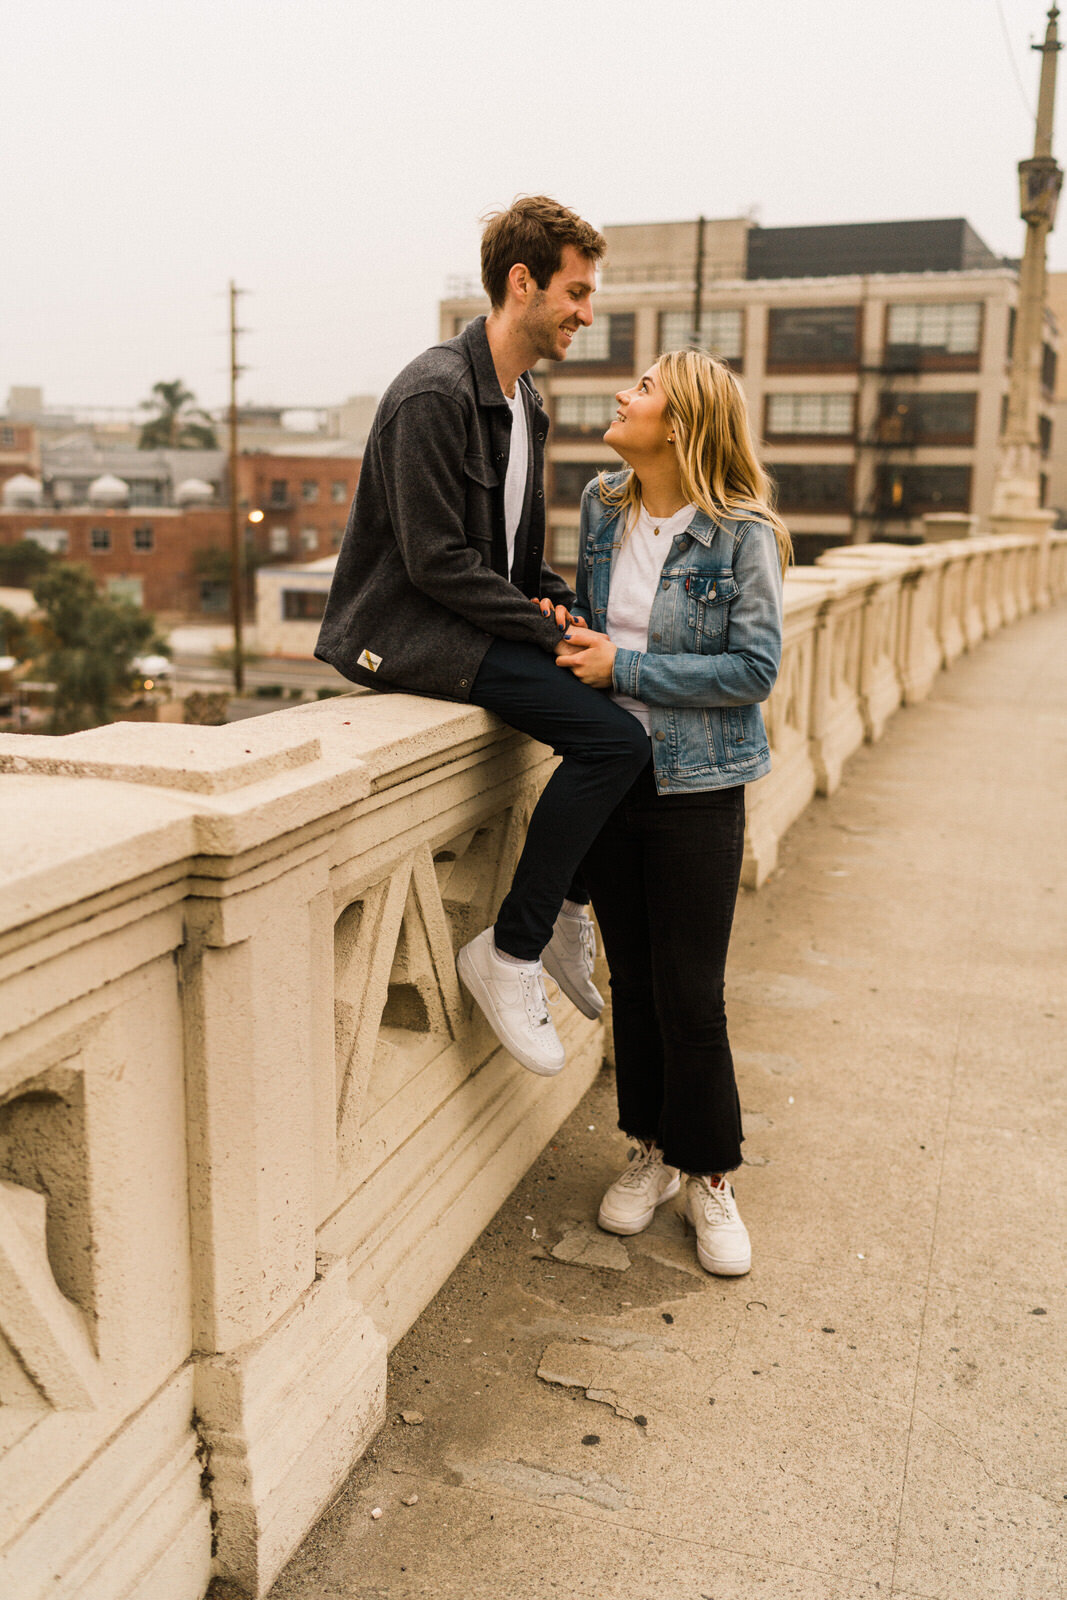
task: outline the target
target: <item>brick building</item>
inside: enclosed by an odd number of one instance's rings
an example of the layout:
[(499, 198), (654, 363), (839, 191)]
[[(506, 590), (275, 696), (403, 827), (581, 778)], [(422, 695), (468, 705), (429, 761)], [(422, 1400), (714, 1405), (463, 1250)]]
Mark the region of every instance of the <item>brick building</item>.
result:
[(0, 487), (11, 478), (25, 476), (39, 479), (41, 463), (39, 437), (36, 429), (30, 424), (10, 422), (0, 418)]
[[(103, 588), (164, 615), (225, 614), (229, 608), (230, 525), (226, 471), (220, 457), (213, 469), (206, 452), (129, 452), (105, 457), (112, 470), (101, 472), (105, 460), (95, 453), (91, 462), (56, 464), (46, 473), (39, 504), (26, 508), (6, 506), (0, 511), (0, 545), (31, 539), (59, 557), (89, 566)], [(326, 556), (339, 548), (361, 461), (352, 455), (280, 455), (254, 451), (238, 458), (238, 502), (245, 529), (251, 595), (254, 569), (260, 565)], [(185, 473), (194, 465), (203, 468), (202, 480)], [(190, 503), (197, 482), (201, 503)], [(127, 477), (112, 469), (127, 465)]]

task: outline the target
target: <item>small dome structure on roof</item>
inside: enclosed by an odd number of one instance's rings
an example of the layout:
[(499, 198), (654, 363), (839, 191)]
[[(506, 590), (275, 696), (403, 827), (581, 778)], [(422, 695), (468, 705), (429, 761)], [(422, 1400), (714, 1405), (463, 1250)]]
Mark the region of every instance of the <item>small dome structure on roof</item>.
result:
[(122, 479), (110, 473), (104, 473), (91, 483), (87, 492), (90, 505), (113, 506), (128, 503), (130, 493), (128, 484)]
[(180, 482), (175, 491), (175, 499), (178, 504), (184, 506), (214, 502), (215, 495), (213, 486), (205, 480), (193, 477)]
[(4, 507), (10, 509), (23, 508), (27, 509), (39, 507), (43, 502), (43, 486), (40, 480), (22, 472), (6, 480), (0, 492), (0, 498)]

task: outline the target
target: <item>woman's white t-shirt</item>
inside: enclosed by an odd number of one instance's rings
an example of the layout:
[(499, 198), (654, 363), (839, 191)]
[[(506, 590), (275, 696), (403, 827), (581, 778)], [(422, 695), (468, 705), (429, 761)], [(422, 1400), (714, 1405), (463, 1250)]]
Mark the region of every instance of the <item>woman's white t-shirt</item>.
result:
[[(696, 512), (696, 507), (690, 503), (668, 518), (652, 518), (643, 507), (616, 555), (612, 569), (606, 623), (607, 636), (620, 648), (647, 652), (649, 616), (665, 560), (676, 537), (685, 531)], [(650, 714), (645, 704), (629, 696), (612, 691), (611, 698), (640, 720), (646, 731), (650, 732)]]

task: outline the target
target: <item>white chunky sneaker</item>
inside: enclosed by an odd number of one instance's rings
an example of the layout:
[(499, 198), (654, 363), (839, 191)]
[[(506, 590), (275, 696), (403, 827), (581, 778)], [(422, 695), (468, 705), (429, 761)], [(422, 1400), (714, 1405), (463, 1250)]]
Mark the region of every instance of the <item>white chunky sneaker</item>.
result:
[(751, 1268), (751, 1247), (748, 1232), (739, 1214), (732, 1185), (725, 1179), (719, 1187), (705, 1177), (688, 1177), (686, 1191), (686, 1215), (696, 1232), (698, 1259), (705, 1270), (712, 1274), (726, 1276), (745, 1275)]
[(598, 1223), (603, 1230), (616, 1234), (631, 1235), (640, 1232), (652, 1222), (656, 1207), (676, 1194), (680, 1185), (679, 1169), (666, 1164), (659, 1148), (641, 1143), (631, 1157), (630, 1165), (606, 1191), (599, 1210)]
[(595, 928), (588, 913), (573, 915), (561, 911), (555, 922), (552, 937), (542, 956), (545, 969), (581, 1013), (594, 1020), (601, 1015), (605, 1001), (591, 980), (596, 953)]
[(523, 1066), (538, 1075), (553, 1076), (565, 1065), (565, 1053), (549, 1013), (540, 961), (521, 965), (503, 960), (496, 950), (491, 926), (462, 948), (456, 957), (459, 977), (478, 1005), (503, 1046)]

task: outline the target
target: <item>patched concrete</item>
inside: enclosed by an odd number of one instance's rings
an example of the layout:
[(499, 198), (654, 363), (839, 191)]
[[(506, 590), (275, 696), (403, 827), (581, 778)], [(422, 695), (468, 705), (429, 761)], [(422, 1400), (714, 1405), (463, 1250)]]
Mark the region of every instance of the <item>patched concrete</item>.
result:
[[(930, 700), (898, 714), (881, 742), (855, 754), (835, 795), (813, 804), (783, 842), (780, 871), (739, 905), (727, 992), (748, 1136), (736, 1191), (755, 1246), (749, 1277), (720, 1281), (703, 1274), (674, 1204), (662, 1207), (646, 1233), (621, 1242), (595, 1231), (600, 1193), (626, 1162), (608, 1072), (602, 1075), (390, 1358), (390, 1422), (275, 1587), (271, 1600), (440, 1600), (1051, 1600), (1066, 1589), (1063, 1374), (1067, 1355), (1063, 1214), (1067, 1101), (1063, 952), (1067, 947), (1067, 864), (1061, 807), (1067, 790), (1067, 654), (1062, 610), (1024, 618), (937, 680)], [(416, 1407), (426, 1422), (407, 1426), (400, 1413)]]

